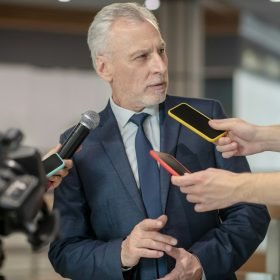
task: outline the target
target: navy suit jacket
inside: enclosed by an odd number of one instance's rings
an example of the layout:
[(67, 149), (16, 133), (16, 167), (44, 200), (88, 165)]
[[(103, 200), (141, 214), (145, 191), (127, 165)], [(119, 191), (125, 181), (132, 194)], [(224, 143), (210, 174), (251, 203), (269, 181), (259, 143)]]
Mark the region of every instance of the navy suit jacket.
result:
[[(122, 273), (120, 256), (122, 240), (131, 232), (135, 225), (147, 217), (141, 197), (128, 160), (116, 120), (109, 105), (100, 114), (101, 120), (99, 126), (89, 134), (82, 146), (82, 150), (76, 153), (73, 159), (74, 165), (69, 174), (55, 191), (55, 198), (54, 207), (60, 211), (60, 235), (50, 246), (49, 257), (56, 271), (65, 277), (80, 280), (104, 279), (108, 280), (121, 279), (127, 274), (132, 279), (150, 280), (145, 277), (145, 267), (149, 266), (154, 260), (144, 259), (128, 273)], [(186, 195), (181, 193), (178, 187), (171, 186), (170, 175), (161, 168), (160, 172), (161, 184), (161, 198), (163, 211), (169, 218), (163, 232), (174, 237), (178, 240), (178, 247), (184, 248), (197, 256), (202, 264), (207, 280), (236, 279), (234, 273), (251, 255), (263, 239), (266, 233), (270, 218), (265, 206), (254, 204), (238, 204), (222, 210), (199, 213), (194, 212), (194, 205), (186, 201)], [(168, 109), (182, 102), (187, 102), (211, 118), (225, 118), (224, 114), (219, 103), (215, 101), (167, 96), (166, 101), (160, 105), (160, 143), (161, 151), (169, 153), (173, 155), (192, 172), (202, 170), (211, 167), (221, 168), (237, 172), (249, 172), (249, 167), (244, 157), (234, 157), (230, 159), (225, 159), (215, 150), (215, 145), (206, 141), (175, 121), (166, 114)], [(169, 257), (169, 271), (174, 267), (174, 261)]]

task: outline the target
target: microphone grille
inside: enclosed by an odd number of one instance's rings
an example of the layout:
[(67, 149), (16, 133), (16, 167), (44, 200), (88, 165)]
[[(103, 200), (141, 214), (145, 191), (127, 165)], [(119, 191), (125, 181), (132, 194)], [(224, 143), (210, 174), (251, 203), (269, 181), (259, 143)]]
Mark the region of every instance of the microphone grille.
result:
[(89, 130), (94, 129), (98, 126), (100, 121), (100, 117), (98, 113), (89, 110), (89, 111), (84, 112), (82, 115), (80, 123), (81, 123), (86, 126)]

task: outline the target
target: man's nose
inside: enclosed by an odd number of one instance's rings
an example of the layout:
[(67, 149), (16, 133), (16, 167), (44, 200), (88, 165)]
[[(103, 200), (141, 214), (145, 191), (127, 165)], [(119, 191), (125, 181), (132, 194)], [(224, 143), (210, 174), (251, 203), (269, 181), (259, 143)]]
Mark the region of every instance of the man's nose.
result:
[(163, 73), (167, 71), (167, 58), (158, 54), (154, 54), (151, 62), (152, 66), (152, 71), (158, 73)]

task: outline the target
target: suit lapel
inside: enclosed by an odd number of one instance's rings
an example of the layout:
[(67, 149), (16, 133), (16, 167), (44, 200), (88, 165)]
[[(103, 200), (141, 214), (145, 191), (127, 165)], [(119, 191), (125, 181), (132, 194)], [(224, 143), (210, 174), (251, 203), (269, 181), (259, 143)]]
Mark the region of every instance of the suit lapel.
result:
[[(168, 96), (167, 97), (166, 102), (162, 103), (159, 108), (160, 116), (160, 150), (175, 156), (176, 146), (177, 145), (180, 128), (180, 124), (172, 119), (168, 116), (167, 111), (176, 104), (170, 104)], [(168, 173), (161, 166), (160, 170), (161, 190), (161, 201), (164, 214), (165, 212), (168, 194), (170, 183), (170, 174)]]
[(109, 104), (101, 114), (101, 124), (99, 130), (98, 136), (106, 154), (110, 159), (114, 168), (119, 176), (120, 180), (122, 181), (123, 185), (131, 197), (138, 207), (141, 212), (145, 215), (145, 211), (138, 187), (137, 186), (129, 161), (127, 157), (124, 145), (119, 131), (117, 122)]
[[(125, 149), (118, 127), (116, 120), (109, 104), (101, 114), (101, 123), (100, 123), (98, 136), (106, 154), (111, 160), (112, 164), (120, 178), (125, 188), (142, 213), (145, 215), (145, 210), (140, 193), (135, 180)], [(160, 151), (172, 154), (174, 157), (180, 129), (180, 124), (169, 117), (167, 113), (168, 109), (176, 105), (168, 102), (169, 98), (167, 96), (166, 102), (162, 103), (159, 108), (160, 120)], [(167, 200), (170, 183), (170, 175), (162, 168), (160, 168), (161, 194), (161, 199), (163, 214), (165, 211)]]

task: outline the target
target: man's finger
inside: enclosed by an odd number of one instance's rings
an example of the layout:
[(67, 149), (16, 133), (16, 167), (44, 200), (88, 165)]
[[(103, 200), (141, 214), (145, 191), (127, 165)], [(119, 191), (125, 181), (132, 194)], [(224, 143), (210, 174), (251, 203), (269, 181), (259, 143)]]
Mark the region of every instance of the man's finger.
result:
[(173, 247), (171, 251), (166, 252), (166, 254), (167, 254), (175, 259), (179, 258), (180, 254), (180, 252), (178, 248), (174, 247)]
[(161, 216), (157, 219), (146, 219), (139, 223), (136, 227), (137, 227), (141, 230), (147, 231), (154, 230), (158, 230), (165, 226), (167, 219), (167, 217), (165, 218)]

